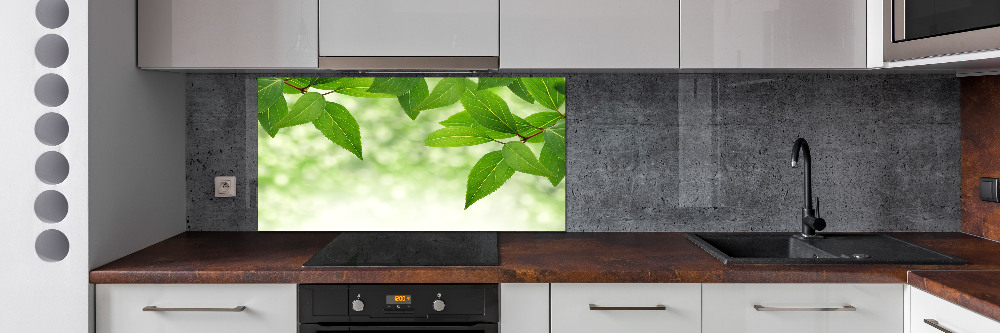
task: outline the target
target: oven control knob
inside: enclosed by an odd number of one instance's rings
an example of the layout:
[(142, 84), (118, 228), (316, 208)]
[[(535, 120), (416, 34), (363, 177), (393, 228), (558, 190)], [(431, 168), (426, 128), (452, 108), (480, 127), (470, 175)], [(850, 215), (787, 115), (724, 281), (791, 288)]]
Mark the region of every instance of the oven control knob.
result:
[(352, 301), (351, 305), (353, 310), (357, 312), (363, 311), (364, 309), (364, 303), (362, 300), (358, 299), (353, 301)]
[(444, 310), (446, 305), (445, 306), (445, 302), (442, 300), (438, 299), (433, 302), (433, 308), (434, 310), (439, 312)]

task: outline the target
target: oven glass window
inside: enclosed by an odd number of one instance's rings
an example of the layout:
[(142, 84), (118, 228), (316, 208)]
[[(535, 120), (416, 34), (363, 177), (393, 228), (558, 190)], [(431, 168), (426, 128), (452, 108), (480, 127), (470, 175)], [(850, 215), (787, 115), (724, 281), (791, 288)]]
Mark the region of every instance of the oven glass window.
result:
[(994, 0), (896, 0), (894, 5), (898, 6), (903, 2), (905, 14), (905, 40), (910, 40), (1000, 26), (1000, 1)]

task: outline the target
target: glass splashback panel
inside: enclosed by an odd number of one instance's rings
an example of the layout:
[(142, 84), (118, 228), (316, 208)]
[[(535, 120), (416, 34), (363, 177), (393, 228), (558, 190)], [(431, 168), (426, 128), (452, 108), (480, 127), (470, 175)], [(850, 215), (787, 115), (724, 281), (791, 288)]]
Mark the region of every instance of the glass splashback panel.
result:
[(264, 231), (559, 231), (565, 230), (566, 86), (564, 78), (301, 77), (297, 78), (263, 77), (258, 79), (258, 229)]

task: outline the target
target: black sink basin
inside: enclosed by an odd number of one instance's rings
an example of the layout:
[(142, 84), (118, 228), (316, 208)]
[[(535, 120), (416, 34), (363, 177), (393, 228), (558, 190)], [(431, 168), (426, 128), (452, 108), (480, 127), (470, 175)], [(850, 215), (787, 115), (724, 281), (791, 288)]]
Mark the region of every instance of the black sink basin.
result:
[(942, 254), (886, 235), (872, 234), (828, 234), (818, 238), (803, 239), (791, 233), (687, 233), (687, 238), (725, 264), (903, 264), (926, 265), (956, 265), (967, 264), (962, 259)]

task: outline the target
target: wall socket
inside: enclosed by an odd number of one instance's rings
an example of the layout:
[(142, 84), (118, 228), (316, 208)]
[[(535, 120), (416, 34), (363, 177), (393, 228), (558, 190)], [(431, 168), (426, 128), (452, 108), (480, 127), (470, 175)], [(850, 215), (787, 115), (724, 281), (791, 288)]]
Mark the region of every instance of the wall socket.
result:
[(236, 177), (234, 176), (219, 176), (215, 178), (215, 197), (236, 197), (236, 189), (235, 185)]

